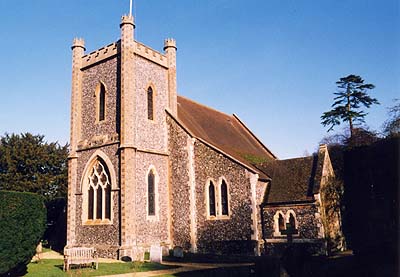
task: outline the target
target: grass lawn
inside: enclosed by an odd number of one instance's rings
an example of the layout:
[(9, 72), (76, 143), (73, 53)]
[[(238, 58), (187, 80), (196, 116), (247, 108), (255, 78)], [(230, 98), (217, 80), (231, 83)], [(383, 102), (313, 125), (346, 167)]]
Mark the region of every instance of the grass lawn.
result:
[(63, 270), (63, 260), (59, 259), (42, 259), (42, 260), (35, 262), (30, 263), (28, 266), (28, 273), (24, 276), (44, 276), (48, 277), (57, 276), (93, 276), (108, 275), (128, 273), (149, 271), (176, 268), (176, 266), (168, 266), (155, 263), (147, 263), (149, 262), (141, 263), (136, 262), (134, 263), (129, 262), (125, 263), (99, 263), (99, 266), (97, 270), (90, 268), (74, 268), (65, 273)]

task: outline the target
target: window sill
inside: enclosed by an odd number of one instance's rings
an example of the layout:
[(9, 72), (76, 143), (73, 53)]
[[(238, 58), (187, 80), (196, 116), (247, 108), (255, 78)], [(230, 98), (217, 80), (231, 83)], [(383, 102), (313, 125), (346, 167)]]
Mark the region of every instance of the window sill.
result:
[[(273, 236), (273, 237), (280, 238), (287, 238), (287, 235), (279, 233), (275, 233), (274, 231)], [(300, 234), (293, 234), (292, 237), (295, 238), (299, 238), (300, 236)]]
[(146, 220), (152, 222), (158, 222), (159, 220), (158, 215), (147, 215)]
[(90, 226), (107, 225), (112, 225), (112, 221), (108, 219), (103, 220), (97, 219), (95, 220), (87, 220), (82, 224), (85, 226)]
[(207, 216), (206, 220), (214, 221), (217, 220), (230, 220), (230, 216), (226, 215), (221, 215), (223, 216)]
[(103, 120), (99, 121), (101, 120), (96, 120), (96, 124), (99, 125), (101, 125), (107, 123), (107, 120), (105, 119)]

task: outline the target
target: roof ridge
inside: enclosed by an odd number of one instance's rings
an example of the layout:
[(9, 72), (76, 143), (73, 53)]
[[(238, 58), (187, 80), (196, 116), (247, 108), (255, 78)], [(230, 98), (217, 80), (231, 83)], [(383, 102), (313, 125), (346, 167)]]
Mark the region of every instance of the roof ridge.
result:
[(200, 103), (189, 98), (185, 97), (181, 95), (178, 95), (178, 97), (180, 97), (188, 101), (196, 104), (207, 109), (224, 115), (231, 118), (234, 118), (234, 115), (231, 115), (216, 109), (216, 108), (211, 107)]
[(277, 160), (280, 161), (284, 161), (293, 160), (297, 160), (309, 158), (314, 158), (315, 155), (312, 155), (308, 156), (300, 157), (292, 158)]

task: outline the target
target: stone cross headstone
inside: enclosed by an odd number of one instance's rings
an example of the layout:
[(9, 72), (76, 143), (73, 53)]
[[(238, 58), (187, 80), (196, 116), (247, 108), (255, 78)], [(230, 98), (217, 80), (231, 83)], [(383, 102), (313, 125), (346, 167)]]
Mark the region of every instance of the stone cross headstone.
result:
[(294, 234), (298, 234), (298, 229), (291, 225), (291, 223), (286, 223), (286, 229), (281, 231), (281, 235), (282, 234), (287, 236), (287, 241), (288, 243), (292, 243), (293, 241), (293, 236)]
[(150, 249), (150, 261), (152, 262), (161, 263), (162, 261), (162, 247), (158, 245), (152, 245)]

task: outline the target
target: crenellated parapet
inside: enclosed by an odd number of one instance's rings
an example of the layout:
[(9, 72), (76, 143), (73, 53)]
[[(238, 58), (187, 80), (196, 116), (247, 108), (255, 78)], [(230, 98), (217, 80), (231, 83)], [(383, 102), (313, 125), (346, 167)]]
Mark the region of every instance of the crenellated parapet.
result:
[(159, 52), (148, 47), (138, 42), (135, 42), (136, 45), (135, 50), (135, 54), (153, 62), (166, 68), (168, 68), (168, 64), (167, 57)]
[[(118, 41), (101, 48), (83, 56), (82, 59), (82, 67), (85, 68), (117, 55), (120, 54), (120, 41)], [(141, 43), (135, 41), (134, 44), (135, 46), (134, 53), (139, 56), (155, 63), (163, 67), (168, 68), (168, 61), (167, 57), (163, 54), (149, 47), (148, 47)], [(77, 45), (81, 45), (78, 42)], [(177, 46), (170, 46), (173, 47)]]
[(166, 40), (165, 38), (164, 45), (164, 50), (165, 50), (171, 47), (175, 48), (176, 51), (177, 49), (176, 44), (176, 40), (172, 38), (167, 38)]
[(82, 50), (86, 50), (85, 47), (85, 42), (83, 38), (74, 38), (73, 43), (71, 48), (74, 49), (75, 47), (79, 47), (84, 49)]
[(91, 65), (114, 56), (118, 54), (118, 42), (116, 42), (108, 45), (90, 53), (82, 57), (83, 61), (83, 67), (87, 67)]
[(125, 25), (132, 25), (134, 30), (135, 27), (134, 20), (134, 17), (133, 16), (129, 14), (126, 14), (121, 17), (120, 29), (121, 28)]

